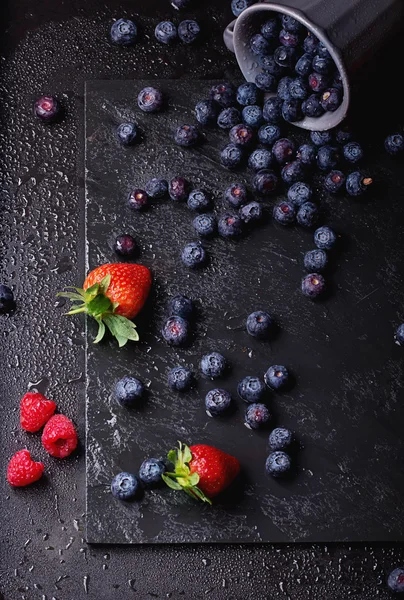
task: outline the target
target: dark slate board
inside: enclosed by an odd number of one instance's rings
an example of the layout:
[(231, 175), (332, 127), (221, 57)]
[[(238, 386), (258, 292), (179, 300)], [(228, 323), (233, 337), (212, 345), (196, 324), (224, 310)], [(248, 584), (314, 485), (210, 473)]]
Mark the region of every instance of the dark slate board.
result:
[[(211, 259), (209, 267), (194, 273), (182, 266), (178, 256), (185, 242), (195, 239), (188, 209), (169, 200), (159, 200), (147, 214), (133, 214), (126, 206), (127, 191), (154, 176), (185, 175), (196, 186), (205, 188), (216, 197), (216, 212), (223, 210), (221, 192), (234, 178), (248, 181), (249, 173), (232, 174), (218, 164), (219, 149), (225, 144), (226, 133), (207, 130), (207, 140), (199, 149), (183, 150), (173, 145), (172, 132), (176, 125), (194, 121), (192, 109), (197, 100), (206, 96), (210, 81), (160, 81), (158, 85), (169, 98), (169, 109), (159, 115), (146, 115), (137, 109), (136, 96), (146, 81), (105, 81), (86, 84), (86, 165), (88, 267), (116, 260), (111, 246), (117, 233), (132, 232), (141, 246), (139, 261), (153, 269), (155, 285), (147, 307), (137, 319), (141, 342), (119, 350), (111, 340), (96, 347), (90, 343), (96, 328), (89, 322), (87, 418), (87, 540), (93, 543), (278, 542), (404, 540), (404, 515), (400, 508), (403, 489), (403, 406), (404, 351), (393, 343), (393, 327), (404, 318), (403, 256), (401, 248), (403, 218), (398, 209), (403, 200), (403, 180), (398, 180), (395, 194), (380, 203), (370, 197), (366, 203), (318, 195), (326, 221), (342, 235), (334, 272), (329, 277), (330, 294), (322, 303), (309, 302), (299, 291), (303, 252), (312, 248), (312, 233), (299, 229), (286, 230), (270, 221), (249, 236), (235, 243), (217, 239), (205, 243)], [(147, 492), (141, 502), (125, 505), (114, 500), (108, 489), (113, 475), (122, 470), (136, 471), (146, 456), (161, 456), (178, 441), (211, 443), (240, 458), (243, 473), (238, 482), (210, 508), (167, 489)], [(237, 381), (246, 374), (262, 374), (270, 364), (286, 364), (296, 376), (295, 388), (283, 394), (268, 394), (274, 425), (286, 425), (295, 430), (301, 447), (296, 456), (296, 475), (286, 481), (275, 481), (264, 476), (268, 432), (251, 432), (243, 426), (244, 403), (236, 396)], [(199, 377), (196, 391), (178, 396), (166, 387), (167, 369), (177, 364), (191, 365), (197, 373), (200, 357), (210, 349), (223, 352), (233, 367), (229, 376), (217, 383), (233, 392), (236, 410), (226, 418), (212, 419), (205, 415), (203, 397), (214, 384)], [(191, 348), (178, 350), (165, 346), (159, 333), (168, 297), (180, 291), (194, 298), (200, 314)], [(141, 377), (149, 387), (148, 400), (141, 409), (129, 411), (119, 408), (111, 396), (114, 381), (129, 373)], [(246, 316), (255, 309), (266, 309), (276, 317), (280, 331), (270, 344), (251, 339), (243, 329)], [(135, 120), (143, 130), (144, 141), (130, 149), (120, 148), (115, 138), (115, 127), (124, 120)], [(367, 162), (376, 179), (385, 177), (385, 158), (374, 152)], [(292, 134), (301, 142), (307, 134)]]

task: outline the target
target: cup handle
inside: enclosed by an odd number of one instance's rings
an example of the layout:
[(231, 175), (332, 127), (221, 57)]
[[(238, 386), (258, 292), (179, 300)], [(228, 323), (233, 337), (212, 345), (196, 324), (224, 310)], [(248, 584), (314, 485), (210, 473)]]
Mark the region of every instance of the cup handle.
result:
[(227, 27), (224, 32), (223, 36), (224, 42), (229, 51), (233, 52), (234, 53), (235, 52), (234, 43), (234, 28), (236, 21), (237, 20), (233, 20)]

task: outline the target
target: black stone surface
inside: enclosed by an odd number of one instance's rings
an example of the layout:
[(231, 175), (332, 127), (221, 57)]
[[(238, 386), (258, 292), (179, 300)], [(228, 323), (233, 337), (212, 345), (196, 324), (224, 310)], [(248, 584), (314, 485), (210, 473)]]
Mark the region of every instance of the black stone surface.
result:
[[(141, 342), (119, 351), (114, 341), (88, 348), (87, 449), (88, 479), (87, 524), (88, 542), (133, 543), (336, 541), (404, 540), (404, 517), (400, 509), (403, 444), (400, 425), (404, 410), (398, 399), (403, 384), (402, 349), (394, 345), (391, 327), (402, 285), (379, 286), (373, 269), (380, 251), (375, 243), (372, 250), (364, 237), (379, 208), (368, 198), (367, 216), (359, 225), (344, 209), (363, 211), (363, 204), (322, 194), (320, 180), (315, 183), (323, 211), (322, 221), (331, 225), (340, 236), (334, 268), (327, 278), (332, 289), (324, 301), (313, 303), (299, 292), (304, 252), (313, 247), (313, 231), (275, 225), (270, 215), (275, 199), (265, 202), (266, 223), (237, 242), (217, 238), (203, 243), (211, 260), (206, 268), (194, 272), (181, 264), (180, 255), (184, 244), (198, 238), (191, 223), (195, 215), (186, 205), (168, 199), (155, 201), (150, 211), (135, 214), (126, 206), (127, 193), (157, 175), (168, 179), (181, 174), (197, 188), (206, 189), (214, 199), (217, 216), (229, 210), (222, 193), (233, 180), (249, 181), (252, 173), (232, 173), (220, 165), (220, 150), (227, 141), (227, 132), (205, 129), (205, 141), (193, 151), (174, 146), (173, 133), (181, 123), (195, 123), (193, 108), (216, 81), (158, 81), (169, 108), (157, 115), (144, 115), (135, 102), (140, 90), (156, 81), (88, 82), (86, 97), (86, 185), (89, 268), (117, 260), (112, 241), (121, 233), (133, 233), (142, 249), (138, 261), (152, 269), (156, 284), (147, 309), (137, 317)], [(216, 502), (213, 510), (165, 489), (145, 493), (144, 500), (124, 506), (111, 497), (108, 484), (118, 471), (136, 471), (147, 456), (164, 456), (178, 439), (191, 443), (210, 443), (238, 457), (243, 469), (238, 485)], [(269, 427), (257, 432), (243, 426), (246, 405), (237, 397), (237, 383), (248, 374), (263, 376), (271, 364), (286, 364), (296, 380), (294, 387), (283, 394), (267, 393), (267, 403), (273, 415), (272, 426), (285, 425), (295, 431), (301, 450), (295, 453), (296, 473), (287, 481), (277, 481), (264, 475)], [(183, 292), (195, 300), (199, 316), (189, 349), (168, 348), (160, 334), (170, 296)], [(131, 374), (147, 382), (149, 394), (143, 407), (129, 411), (118, 406), (111, 393), (115, 380)], [(255, 310), (268, 310), (278, 323), (278, 331), (271, 342), (256, 341), (245, 332), (246, 317)], [(208, 390), (219, 386), (230, 390), (235, 402), (231, 415), (211, 419), (205, 413), (204, 398)], [(187, 395), (173, 393), (167, 386), (167, 371), (178, 363), (190, 366), (199, 378), (198, 387)], [(199, 362), (203, 355), (214, 350), (225, 354), (232, 371), (217, 382), (201, 377)], [(137, 122), (144, 138), (130, 149), (122, 148), (116, 138), (116, 127), (122, 121)], [(395, 212), (394, 203), (389, 217), (378, 228), (381, 240), (385, 240)], [(381, 152), (368, 157), (368, 168), (374, 174)], [(291, 132), (298, 146), (309, 135)], [(383, 315), (374, 326), (375, 314)], [(280, 187), (279, 200), (286, 191)], [(400, 236), (390, 242), (400, 244)]]
[[(128, 79), (142, 77), (237, 77), (237, 66), (223, 47), (221, 31), (231, 18), (227, 0), (198, 5), (183, 14), (197, 17), (206, 27), (211, 39), (194, 53), (182, 47), (169, 51), (150, 41), (153, 25), (162, 18), (179, 18), (169, 4), (154, 0), (147, 3), (82, 1), (20, 0), (2, 2), (0, 86), (1, 204), (0, 269), (2, 279), (13, 284), (20, 306), (12, 319), (1, 319), (1, 462), (3, 473), (10, 454), (27, 444), (36, 458), (45, 458), (48, 476), (45, 484), (13, 493), (4, 482), (1, 489), (0, 595), (7, 600), (130, 598), (186, 598), (302, 600), (355, 597), (361, 600), (390, 599), (385, 586), (385, 575), (395, 566), (404, 562), (404, 554), (401, 544), (253, 545), (158, 546), (129, 547), (87, 546), (83, 540), (85, 517), (85, 491), (84, 448), (72, 459), (61, 464), (44, 456), (38, 436), (22, 435), (18, 425), (17, 403), (30, 382), (36, 383), (58, 402), (60, 409), (74, 419), (84, 440), (84, 340), (81, 320), (64, 320), (54, 294), (65, 285), (82, 279), (84, 271), (80, 189), (84, 185), (77, 173), (83, 162), (79, 150), (82, 145), (83, 79)], [(368, 210), (377, 206), (378, 219), (373, 218), (359, 241), (367, 248), (377, 243), (378, 252), (372, 251), (375, 275), (382, 289), (402, 284), (396, 261), (402, 257), (402, 246), (389, 240), (395, 230), (398, 237), (403, 228), (402, 195), (402, 161), (383, 157), (378, 173), (382, 176), (378, 191), (370, 205), (332, 205), (360, 225)], [(365, 145), (378, 146), (386, 133), (402, 126), (400, 94), (386, 94), (386, 86), (374, 87), (377, 80), (390, 81), (402, 57), (401, 38), (397, 36), (395, 46), (371, 65), (372, 71), (364, 80), (357, 120)], [(134, 14), (150, 37), (144, 37), (135, 52), (122, 52), (110, 47), (105, 37), (107, 27), (115, 17)], [(32, 121), (31, 100), (41, 92), (59, 92), (68, 110), (65, 123), (49, 130)], [(397, 321), (404, 320), (401, 295), (390, 297)], [(392, 220), (385, 240), (380, 239), (379, 221)], [(382, 316), (378, 310), (370, 329)], [(367, 260), (365, 251), (357, 269)]]

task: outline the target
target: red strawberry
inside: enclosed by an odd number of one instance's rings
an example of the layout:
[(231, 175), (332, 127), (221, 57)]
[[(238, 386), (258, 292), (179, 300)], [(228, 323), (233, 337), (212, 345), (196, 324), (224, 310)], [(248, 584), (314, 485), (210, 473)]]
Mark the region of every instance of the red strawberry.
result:
[(45, 426), (42, 436), (42, 443), (46, 451), (52, 456), (59, 458), (66, 458), (75, 450), (78, 444), (78, 439), (76, 431), (72, 421), (65, 416), (60, 414), (52, 416)]
[(148, 296), (152, 281), (151, 273), (147, 267), (136, 264), (116, 263), (118, 264), (105, 264), (91, 271), (84, 282), (83, 288), (73, 288), (75, 292), (60, 293), (59, 296), (66, 297), (77, 303), (68, 314), (72, 315), (80, 313), (86, 313), (92, 316), (99, 324), (99, 331), (94, 343), (97, 343), (104, 337), (106, 326), (118, 342), (120, 347), (125, 345), (128, 340), (138, 341), (139, 337), (137, 333), (135, 324), (130, 322), (141, 310)]
[(30, 432), (36, 432), (40, 430), (50, 418), (56, 410), (56, 404), (46, 398), (40, 393), (29, 392), (25, 394), (20, 403), (20, 423), (23, 430)]
[(211, 498), (225, 490), (233, 481), (239, 473), (240, 469), (239, 461), (234, 457), (220, 450), (208, 445), (196, 445), (189, 447), (179, 442), (179, 448), (168, 452), (168, 460), (173, 463), (175, 468), (173, 473), (168, 472), (162, 476), (167, 485), (173, 489), (185, 491), (189, 495), (211, 504)]
[(24, 449), (16, 453), (10, 460), (7, 472), (7, 479), (10, 485), (17, 487), (23, 487), (32, 484), (41, 478), (44, 470), (44, 464), (41, 462), (36, 462), (32, 460), (29, 450)]

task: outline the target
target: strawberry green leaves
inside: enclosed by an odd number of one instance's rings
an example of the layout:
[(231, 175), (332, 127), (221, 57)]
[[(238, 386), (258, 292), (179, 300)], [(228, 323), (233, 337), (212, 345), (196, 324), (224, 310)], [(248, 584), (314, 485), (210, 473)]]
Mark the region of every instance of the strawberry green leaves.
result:
[(168, 460), (174, 465), (174, 471), (163, 474), (161, 479), (172, 489), (178, 491), (182, 490), (194, 499), (198, 499), (208, 504), (212, 504), (211, 500), (197, 487), (200, 479), (199, 475), (195, 472), (191, 473), (189, 464), (192, 460), (192, 454), (190, 448), (186, 445), (178, 442), (179, 446), (178, 449), (170, 450), (167, 456)]

